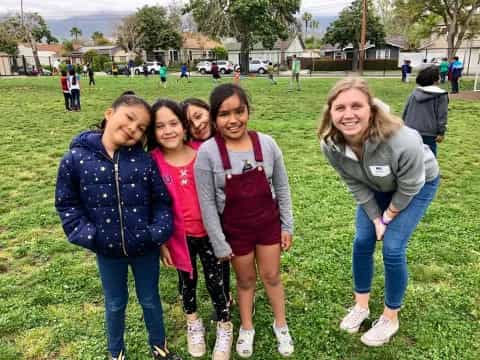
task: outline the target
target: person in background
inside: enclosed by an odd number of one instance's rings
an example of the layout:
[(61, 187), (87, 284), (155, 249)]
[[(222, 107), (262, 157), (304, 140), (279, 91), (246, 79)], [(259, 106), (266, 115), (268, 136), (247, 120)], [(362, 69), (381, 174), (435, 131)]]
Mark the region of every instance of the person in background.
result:
[(168, 70), (167, 66), (163, 63), (161, 63), (159, 73), (161, 83), (165, 89), (167, 86), (167, 82)]
[(72, 111), (71, 108), (71, 96), (70, 92), (69, 79), (67, 76), (67, 72), (64, 70), (61, 71), (61, 76), (60, 80), (62, 91), (64, 96), (65, 106), (66, 111)]
[(449, 63), (447, 58), (443, 58), (439, 66), (439, 70), (441, 82), (442, 84), (445, 83), (448, 75), (449, 67)]
[(295, 82), (297, 90), (298, 91), (302, 90), (301, 89), (299, 80), (301, 68), (301, 63), (296, 54), (294, 54), (292, 58), (291, 73), (291, 77), (289, 85), (289, 91), (293, 91), (294, 83)]
[(72, 69), (73, 70), (70, 70), (68, 79), (69, 89), (71, 96), (71, 110), (76, 111), (80, 111), (81, 109), (80, 98), (80, 75), (78, 74)]
[(87, 65), (87, 71), (89, 79), (89, 86), (93, 85), (94, 86), (96, 85), (94, 77), (94, 71), (92, 66), (91, 66), (89, 62)]
[(449, 67), (450, 78), (451, 86), (451, 93), (455, 94), (459, 92), (459, 82), (462, 75), (463, 67), (463, 65), (462, 61), (460, 61), (458, 56), (455, 56)]
[(436, 157), (437, 155), (437, 144), (443, 141), (447, 127), (448, 109), (448, 105), (449, 101), (447, 92), (437, 86), (439, 81), (439, 69), (435, 66), (431, 66), (424, 69), (419, 72), (416, 79), (417, 87), (410, 96), (403, 112), (403, 119), (406, 125), (418, 131), (422, 137), (424, 144), (428, 145)]

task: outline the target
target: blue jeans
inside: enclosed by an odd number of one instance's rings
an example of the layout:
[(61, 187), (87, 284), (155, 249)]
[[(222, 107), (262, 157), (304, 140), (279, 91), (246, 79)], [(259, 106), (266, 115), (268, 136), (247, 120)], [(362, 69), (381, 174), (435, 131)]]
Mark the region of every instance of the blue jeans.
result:
[[(409, 239), (434, 197), (439, 185), (439, 176), (435, 179), (426, 183), (405, 209), (398, 214), (392, 222), (388, 225), (383, 238), (383, 256), (385, 276), (385, 305), (391, 309), (397, 309), (401, 307), (408, 280), (408, 275), (406, 259), (406, 250)], [(353, 248), (353, 275), (355, 292), (361, 294), (370, 292), (374, 269), (373, 255), (376, 243), (375, 227), (361, 206), (358, 206), (356, 216), (356, 233)], [(383, 212), (390, 203), (393, 193), (374, 193), (377, 203)]]
[(435, 157), (437, 157), (437, 147), (436, 136), (426, 136), (422, 135), (422, 139), (424, 144), (429, 146)]
[(159, 276), (159, 251), (154, 253), (142, 256), (131, 258), (109, 258), (97, 254), (97, 263), (99, 270), (105, 298), (106, 324), (108, 339), (108, 349), (113, 356), (117, 356), (124, 347), (125, 313), (128, 300), (128, 288), (127, 284), (128, 274), (128, 267), (130, 266), (134, 275), (136, 292), (137, 296), (142, 307), (145, 322), (149, 336), (149, 342), (151, 346), (158, 345), (163, 348), (165, 343), (165, 332), (163, 320), (163, 313), (160, 299), (158, 286)]

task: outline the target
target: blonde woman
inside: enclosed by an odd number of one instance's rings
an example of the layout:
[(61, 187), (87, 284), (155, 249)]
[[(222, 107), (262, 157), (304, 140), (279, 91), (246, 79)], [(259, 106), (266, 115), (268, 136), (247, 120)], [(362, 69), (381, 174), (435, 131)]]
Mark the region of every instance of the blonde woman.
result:
[(373, 272), (373, 256), (377, 240), (383, 240), (383, 257), (385, 272), (385, 305), (383, 313), (370, 329), (361, 337), (361, 341), (368, 346), (380, 346), (388, 342), (399, 329), (398, 313), (403, 301), (408, 279), (406, 259), (406, 250), (409, 239), (434, 197), (439, 183), (439, 169), (436, 159), (428, 147), (423, 144), (420, 136), (416, 131), (405, 126), (401, 119), (384, 111), (375, 101), (365, 81), (359, 78), (347, 78), (340, 81), (331, 89), (318, 133), (323, 153), (348, 187), (358, 205), (356, 213), (356, 231), (353, 246), (353, 274), (355, 297), (355, 304), (341, 322), (340, 328), (350, 333), (357, 333), (363, 321), (369, 317), (369, 301)]

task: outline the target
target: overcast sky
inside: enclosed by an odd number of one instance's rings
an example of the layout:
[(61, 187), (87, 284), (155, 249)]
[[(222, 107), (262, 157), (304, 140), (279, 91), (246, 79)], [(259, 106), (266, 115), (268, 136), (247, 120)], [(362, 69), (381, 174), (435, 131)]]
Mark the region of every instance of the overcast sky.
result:
[[(166, 5), (172, 2), (172, 0), (93, 0), (73, 0), (69, 1), (55, 0), (23, 0), (24, 11), (29, 12), (37, 12), (45, 18), (64, 18), (79, 15), (85, 15), (104, 11), (113, 12), (135, 12), (136, 9), (145, 5)], [(351, 2), (351, 0), (302, 0), (302, 11), (308, 11), (316, 15), (336, 15), (343, 8)], [(9, 12), (19, 12), (21, 0), (0, 0), (0, 13)], [(176, 3), (182, 4), (186, 1), (176, 0)]]

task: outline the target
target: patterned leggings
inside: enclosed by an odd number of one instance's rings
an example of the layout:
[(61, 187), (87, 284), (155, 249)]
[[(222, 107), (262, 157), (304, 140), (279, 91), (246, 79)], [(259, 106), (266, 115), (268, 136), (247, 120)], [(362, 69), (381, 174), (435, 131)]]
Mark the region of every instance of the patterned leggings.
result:
[(187, 242), (192, 263), (193, 269), (193, 278), (191, 279), (188, 272), (178, 271), (180, 291), (182, 298), (184, 311), (187, 315), (197, 312), (196, 295), (196, 291), (198, 276), (196, 264), (196, 259), (198, 255), (202, 264), (207, 290), (209, 293), (217, 315), (217, 319), (221, 321), (230, 321), (229, 296), (228, 288), (225, 291), (224, 276), (224, 263), (219, 263), (215, 255), (208, 237), (199, 238), (187, 237)]

